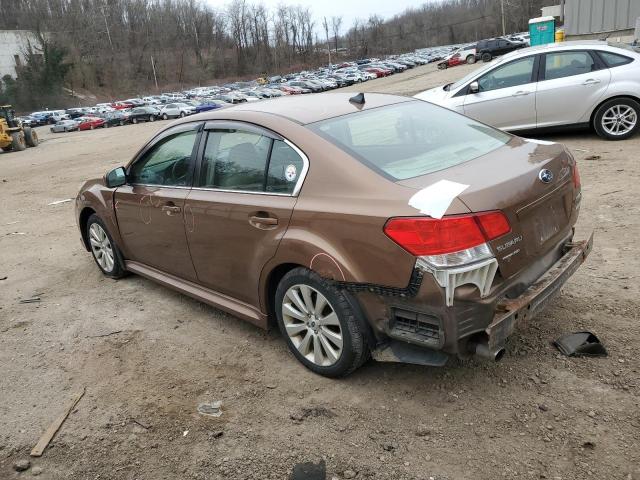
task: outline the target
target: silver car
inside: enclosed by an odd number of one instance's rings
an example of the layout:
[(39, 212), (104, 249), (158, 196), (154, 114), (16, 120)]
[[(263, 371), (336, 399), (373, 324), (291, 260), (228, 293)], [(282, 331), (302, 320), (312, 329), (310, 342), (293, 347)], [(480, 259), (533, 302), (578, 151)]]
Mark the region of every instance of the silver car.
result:
[(510, 131), (558, 128), (568, 126), (593, 127), (601, 137), (612, 140), (621, 140), (631, 137), (640, 127), (640, 53), (626, 45), (595, 41), (559, 43), (517, 50), (501, 57), (456, 82), (417, 94), (416, 98), (438, 104), (499, 128)]
[(78, 130), (78, 123), (74, 120), (60, 120), (53, 125), (50, 129), (52, 133), (70, 132), (71, 131)]

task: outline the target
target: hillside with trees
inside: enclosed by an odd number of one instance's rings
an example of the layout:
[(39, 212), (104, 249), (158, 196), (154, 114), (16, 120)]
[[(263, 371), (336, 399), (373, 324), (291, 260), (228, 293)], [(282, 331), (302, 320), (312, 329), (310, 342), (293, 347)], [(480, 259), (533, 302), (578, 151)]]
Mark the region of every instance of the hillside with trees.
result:
[[(430, 46), (467, 42), (502, 34), (501, 0), (447, 0), (423, 4), (386, 20), (376, 15), (356, 20), (351, 26), (344, 25), (341, 17), (316, 18), (310, 8), (284, 4), (269, 10), (262, 3), (243, 0), (232, 0), (220, 9), (198, 0), (19, 0), (0, 0), (0, 11), (13, 13), (0, 16), (0, 29), (20, 29), (34, 31), (41, 41), (45, 55), (27, 55), (27, 64), (20, 69), (18, 85), (3, 85), (0, 96), (25, 99), (17, 89), (29, 93), (32, 103), (40, 103), (60, 93), (63, 85), (69, 92), (78, 90), (96, 93), (105, 98), (155, 91), (155, 85), (164, 90), (211, 84), (233, 78), (254, 78), (259, 75), (280, 73), (327, 63), (327, 36), (330, 48), (345, 58), (399, 53)], [(526, 31), (528, 19), (538, 15), (542, 5), (555, 3), (551, 0), (504, 0), (506, 32)]]

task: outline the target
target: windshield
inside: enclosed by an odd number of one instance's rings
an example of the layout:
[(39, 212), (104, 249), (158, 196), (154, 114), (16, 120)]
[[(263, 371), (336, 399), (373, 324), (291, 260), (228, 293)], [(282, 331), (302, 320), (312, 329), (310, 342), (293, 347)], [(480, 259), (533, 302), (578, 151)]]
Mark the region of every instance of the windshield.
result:
[(424, 175), (460, 164), (486, 154), (506, 144), (510, 135), (441, 107), (420, 101), (412, 101), (350, 114), (311, 124), (310, 128), (382, 175), (397, 181)]
[(455, 83), (451, 84), (447, 90), (455, 90), (459, 88), (472, 80), (473, 78), (497, 65), (501, 60), (493, 61), (478, 69), (471, 72)]

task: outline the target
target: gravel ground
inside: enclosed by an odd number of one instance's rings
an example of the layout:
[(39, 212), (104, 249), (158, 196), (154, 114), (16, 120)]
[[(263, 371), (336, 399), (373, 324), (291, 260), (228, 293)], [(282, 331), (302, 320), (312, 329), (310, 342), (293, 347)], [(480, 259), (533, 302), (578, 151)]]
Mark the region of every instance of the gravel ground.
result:
[[(584, 196), (577, 238), (596, 230), (594, 252), (543, 314), (522, 327), (509, 341), (503, 362), (496, 364), (452, 361), (442, 369), (370, 362), (345, 380), (330, 380), (314, 375), (295, 361), (277, 332), (264, 332), (235, 318), (134, 275), (116, 282), (102, 276), (80, 243), (71, 203), (47, 204), (75, 196), (82, 181), (124, 163), (161, 125), (159, 123), (54, 135), (42, 128), (40, 148), (0, 155), (0, 425), (0, 479), (39, 477), (45, 479), (287, 479), (295, 463), (325, 460), (329, 478), (384, 479), (640, 479), (640, 362), (636, 349), (639, 342), (640, 206), (640, 136), (624, 142), (605, 142), (589, 132), (544, 137), (566, 143), (573, 149), (581, 169)], [(463, 66), (440, 72), (428, 66), (351, 88), (408, 94), (456, 79), (474, 66)], [(607, 358), (566, 358), (549, 343), (563, 333), (586, 329), (596, 332), (610, 352)], [(84, 386), (86, 392), (41, 458), (31, 459), (31, 468), (21, 474), (14, 470), (75, 393)], [(198, 403), (222, 400), (222, 417), (214, 418), (197, 414)], [(36, 295), (40, 302), (19, 303)]]

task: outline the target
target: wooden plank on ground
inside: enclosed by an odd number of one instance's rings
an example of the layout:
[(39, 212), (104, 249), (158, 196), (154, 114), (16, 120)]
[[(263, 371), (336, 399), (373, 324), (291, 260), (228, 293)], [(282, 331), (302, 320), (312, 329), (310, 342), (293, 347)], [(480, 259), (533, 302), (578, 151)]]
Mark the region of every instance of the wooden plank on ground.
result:
[(83, 387), (72, 399), (69, 403), (66, 408), (54, 422), (50, 424), (32, 450), (30, 454), (33, 457), (40, 457), (70, 413), (85, 393), (85, 388)]

